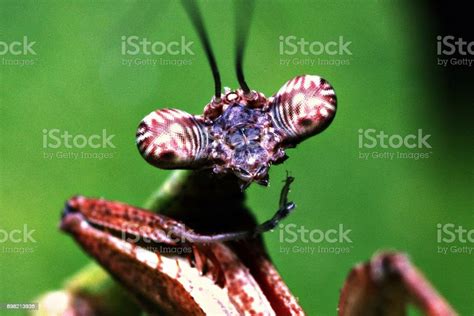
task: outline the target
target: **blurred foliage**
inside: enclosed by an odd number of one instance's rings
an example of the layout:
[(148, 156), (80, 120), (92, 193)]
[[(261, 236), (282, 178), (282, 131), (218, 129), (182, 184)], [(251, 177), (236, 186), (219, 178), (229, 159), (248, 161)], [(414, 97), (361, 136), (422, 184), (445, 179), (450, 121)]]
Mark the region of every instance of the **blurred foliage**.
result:
[[(352, 243), (334, 244), (327, 242), (316, 244), (280, 242), (278, 229), (265, 236), (269, 251), (287, 283), (309, 314), (334, 315), (342, 283), (353, 264), (368, 259), (376, 249), (390, 248), (408, 252), (413, 261), (462, 315), (472, 312), (473, 275), (471, 254), (437, 254), (437, 223), (452, 223), (472, 228), (472, 176), (463, 166), (470, 158), (461, 147), (449, 147), (442, 123), (431, 109), (438, 92), (432, 83), (437, 79), (426, 75), (426, 68), (434, 67), (435, 57), (423, 55), (418, 38), (426, 36), (427, 26), (413, 18), (412, 8), (399, 1), (318, 1), (262, 1), (256, 4), (244, 65), (249, 86), (272, 96), (286, 81), (299, 74), (317, 74), (329, 80), (336, 89), (339, 105), (335, 121), (325, 132), (288, 151), (290, 159), (271, 170), (271, 186), (267, 188), (252, 186), (248, 191), (248, 201), (261, 221), (274, 212), (285, 171), (289, 170), (296, 178), (290, 198), (298, 204), (296, 212), (284, 223), (325, 230), (342, 225), (349, 230)], [(192, 113), (200, 113), (213, 94), (212, 76), (196, 35), (179, 1), (20, 1), (2, 1), (0, 13), (0, 40), (7, 42), (20, 40), (25, 36), (34, 43), (35, 56), (2, 55), (0, 59), (34, 59), (33, 66), (0, 66), (1, 147), (0, 152), (0, 228), (9, 231), (27, 226), (36, 242), (16, 243), (9, 241), (0, 244), (0, 302), (28, 302), (44, 291), (60, 287), (65, 279), (90, 261), (71, 239), (58, 231), (59, 214), (64, 201), (72, 195), (102, 196), (140, 206), (170, 172), (150, 167), (139, 155), (134, 144), (135, 129), (143, 116), (160, 107), (176, 107)], [(225, 86), (238, 87), (233, 67), (234, 49), (233, 5), (226, 1), (201, 1), (201, 5)], [(187, 59), (192, 65), (174, 66), (124, 65), (121, 50), (122, 37), (134, 35), (165, 42), (181, 40), (181, 35), (193, 42), (194, 55), (181, 56), (163, 55), (163, 59)], [(324, 55), (319, 58), (348, 60), (349, 65), (280, 65), (281, 59), (317, 57), (298, 54), (294, 56), (279, 55), (279, 39), (281, 35), (301, 37), (311, 41), (337, 41), (340, 36), (349, 42), (352, 55), (334, 56)], [(358, 130), (371, 128), (402, 135), (423, 131), (430, 136), (431, 149), (358, 149)], [(94, 149), (43, 148), (43, 129), (59, 129), (75, 135), (101, 134), (103, 129), (115, 135), (112, 141), (116, 148)], [(359, 159), (359, 152), (429, 152), (429, 159)], [(296, 246), (349, 247), (349, 254), (313, 253), (282, 253), (280, 248)], [(64, 152), (112, 153), (112, 159), (72, 159), (57, 157)], [(27, 253), (7, 253), (5, 247), (33, 248)], [(44, 153), (53, 153), (53, 159), (44, 158)]]

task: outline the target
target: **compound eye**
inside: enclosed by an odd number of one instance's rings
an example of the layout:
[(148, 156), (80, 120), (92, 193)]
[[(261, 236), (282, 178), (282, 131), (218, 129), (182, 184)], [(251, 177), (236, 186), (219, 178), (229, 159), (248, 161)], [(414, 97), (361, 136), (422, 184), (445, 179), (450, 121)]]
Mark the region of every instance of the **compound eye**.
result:
[(139, 125), (136, 136), (136, 140), (138, 148), (142, 156), (151, 164), (159, 168), (166, 169), (179, 169), (177, 168), (190, 169), (197, 168), (203, 165), (208, 161), (207, 156), (208, 134), (202, 118), (177, 109), (163, 109), (152, 112), (143, 119)]
[(284, 84), (277, 94), (273, 96), (271, 108), (271, 114), (274, 125), (279, 132), (283, 135), (283, 140), (288, 143), (295, 144), (324, 130), (332, 121), (335, 115), (337, 100), (334, 90), (330, 84), (324, 79), (318, 76), (306, 75), (298, 76)]

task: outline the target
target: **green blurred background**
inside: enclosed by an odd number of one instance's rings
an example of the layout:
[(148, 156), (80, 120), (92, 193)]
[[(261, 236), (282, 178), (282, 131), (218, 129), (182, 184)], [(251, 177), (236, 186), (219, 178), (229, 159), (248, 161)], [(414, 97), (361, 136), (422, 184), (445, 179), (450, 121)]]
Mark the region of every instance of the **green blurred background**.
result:
[[(328, 1), (259, 1), (256, 6), (244, 62), (247, 81), (251, 87), (271, 96), (288, 80), (299, 74), (317, 74), (329, 80), (336, 89), (339, 104), (335, 121), (325, 132), (288, 151), (290, 158), (285, 164), (271, 168), (271, 187), (265, 188), (254, 185), (248, 189), (248, 202), (261, 222), (275, 211), (282, 180), (287, 169), (296, 177), (291, 196), (299, 208), (285, 223), (325, 230), (343, 225), (353, 243), (290, 243), (279, 240), (279, 229), (265, 235), (269, 251), (281, 274), (308, 314), (335, 315), (340, 288), (349, 270), (355, 263), (367, 260), (378, 249), (395, 249), (407, 252), (415, 263), (462, 315), (473, 313), (473, 254), (438, 254), (438, 246), (466, 246), (459, 242), (447, 245), (437, 243), (437, 224), (451, 223), (473, 228), (472, 170), (466, 167), (473, 157), (462, 144), (466, 136), (449, 134), (436, 105), (440, 91), (436, 75), (435, 39), (427, 23), (418, 19), (414, 8), (399, 1), (350, 1), (335, 3)], [(134, 142), (135, 129), (143, 116), (159, 107), (175, 107), (193, 113), (200, 113), (213, 94), (212, 76), (195, 31), (178, 1), (42, 1), (2, 1), (0, 13), (0, 42), (21, 41), (25, 35), (33, 42), (36, 55), (2, 55), (1, 74), (0, 228), (7, 232), (27, 226), (36, 242), (15, 243), (10, 240), (0, 243), (0, 302), (32, 302), (40, 293), (61, 287), (63, 280), (91, 261), (71, 239), (58, 231), (60, 211), (65, 200), (75, 194), (104, 197), (140, 206), (171, 172), (150, 167), (139, 155)], [(233, 68), (234, 50), (234, 7), (228, 1), (201, 1), (201, 5), (225, 86), (238, 87)], [(179, 41), (182, 35), (193, 42), (193, 55), (175, 56), (168, 54), (148, 58), (170, 60), (188, 60), (191, 65), (123, 65), (123, 59), (148, 56), (123, 56), (121, 51), (122, 37), (133, 35), (163, 42)], [(430, 136), (431, 149), (407, 149), (359, 148), (358, 130), (371, 128), (393, 134), (408, 135), (421, 130)], [(349, 42), (352, 55), (290, 56), (279, 54), (280, 35), (302, 37), (310, 41), (337, 41), (340, 35)], [(112, 141), (116, 148), (94, 149), (43, 148), (43, 129), (59, 129), (75, 135), (101, 134), (103, 129), (115, 135)], [(423, 152), (430, 156), (426, 159), (359, 159), (360, 152)], [(299, 246), (349, 248), (349, 254), (280, 252), (281, 247)], [(347, 65), (281, 65), (281, 59), (344, 60)], [(56, 157), (63, 152), (111, 153), (111, 159), (69, 159)], [(5, 65), (5, 60), (33, 60), (32, 66)], [(10, 253), (4, 247), (22, 248), (24, 253)], [(45, 153), (53, 153), (53, 159), (44, 158)]]

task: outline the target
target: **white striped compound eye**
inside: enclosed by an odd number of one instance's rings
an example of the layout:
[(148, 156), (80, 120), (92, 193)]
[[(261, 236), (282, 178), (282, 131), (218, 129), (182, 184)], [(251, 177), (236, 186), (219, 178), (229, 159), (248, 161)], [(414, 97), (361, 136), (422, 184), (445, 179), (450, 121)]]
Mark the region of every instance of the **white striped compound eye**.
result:
[(166, 169), (172, 169), (181, 168), (183, 169), (196, 168), (208, 162), (207, 156), (208, 136), (207, 130), (204, 125), (203, 119), (199, 116), (195, 116), (183, 111), (175, 109), (161, 109), (152, 112), (143, 119), (138, 128), (136, 138), (138, 148), (143, 157), (151, 164), (159, 168)]
[(324, 130), (332, 121), (335, 115), (337, 100), (334, 90), (330, 84), (321, 77), (308, 75), (298, 76), (287, 82), (283, 86), (273, 98), (271, 109), (271, 114), (274, 125), (282, 136), (282, 140), (286, 143), (295, 145), (303, 140), (316, 134)]

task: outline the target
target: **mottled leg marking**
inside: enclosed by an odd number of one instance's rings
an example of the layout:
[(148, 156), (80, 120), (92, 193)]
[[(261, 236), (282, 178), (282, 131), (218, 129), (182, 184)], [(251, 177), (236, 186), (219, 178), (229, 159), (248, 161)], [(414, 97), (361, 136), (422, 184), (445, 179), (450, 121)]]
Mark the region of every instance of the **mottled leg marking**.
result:
[(290, 189), (290, 184), (294, 181), (294, 177), (292, 177), (287, 174), (287, 178), (285, 180), (285, 184), (281, 191), (279, 204), (279, 208), (272, 218), (257, 226), (252, 230), (226, 233), (211, 235), (202, 235), (189, 230), (184, 230), (180, 227), (172, 227), (171, 229), (174, 234), (183, 238), (192, 243), (208, 243), (230, 241), (248, 238), (252, 238), (258, 236), (258, 235), (273, 229), (277, 226), (279, 222), (285, 218), (295, 209), (296, 205), (292, 202), (288, 202), (288, 196)]

